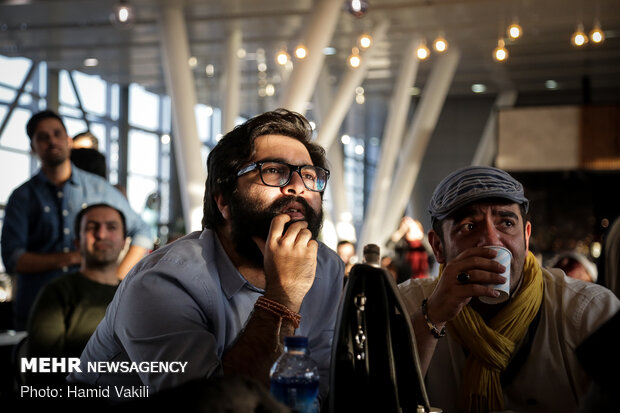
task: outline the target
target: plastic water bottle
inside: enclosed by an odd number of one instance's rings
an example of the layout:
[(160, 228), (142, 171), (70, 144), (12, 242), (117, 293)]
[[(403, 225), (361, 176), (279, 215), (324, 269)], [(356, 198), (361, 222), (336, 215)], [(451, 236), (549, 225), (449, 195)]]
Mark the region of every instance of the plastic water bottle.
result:
[(285, 337), (284, 343), (285, 347), (284, 352), (276, 361), (270, 370), (271, 386), (271, 393), (276, 399), (296, 412), (303, 413), (318, 413), (319, 409), (318, 395), (319, 391), (319, 378), (318, 367), (315, 361), (310, 357), (308, 349), (308, 338), (301, 336)]

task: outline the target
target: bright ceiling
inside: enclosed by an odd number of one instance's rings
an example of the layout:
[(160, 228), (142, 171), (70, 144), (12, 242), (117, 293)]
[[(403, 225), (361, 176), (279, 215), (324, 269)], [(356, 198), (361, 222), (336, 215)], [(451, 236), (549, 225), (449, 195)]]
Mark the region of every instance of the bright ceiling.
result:
[[(336, 87), (358, 36), (384, 19), (389, 22), (387, 40), (376, 45), (378, 50), (363, 84), (367, 95), (389, 98), (402, 60), (405, 47), (415, 35), (425, 38), (429, 45), (440, 34), (461, 51), (461, 57), (449, 94), (454, 95), (471, 94), (472, 84), (485, 84), (487, 94), (512, 89), (520, 92), (546, 92), (545, 81), (557, 81), (557, 90), (581, 90), (586, 78), (593, 89), (620, 88), (620, 0), (369, 0), (368, 12), (361, 18), (353, 17), (347, 10), (343, 1), (338, 24), (331, 43), (336, 53), (325, 58), (331, 83)], [(128, 29), (111, 24), (110, 15), (117, 1), (101, 0), (14, 0), (0, 2), (0, 54), (46, 60), (52, 68), (77, 70), (98, 75), (111, 82), (120, 83), (138, 82), (154, 92), (166, 93), (161, 58), (158, 18), (162, 2), (151, 0), (128, 0), (135, 11), (136, 21)], [(260, 108), (269, 109), (277, 103), (284, 69), (275, 63), (276, 52), (285, 46), (290, 52), (300, 41), (313, 9), (313, 1), (255, 0), (187, 0), (185, 10), (191, 54), (196, 58), (195, 79), (199, 103), (221, 106), (220, 85), (226, 53), (227, 34), (232, 24), (238, 22), (242, 30), (242, 46), (246, 53), (242, 65), (242, 115), (253, 115)], [(570, 38), (578, 23), (583, 23), (586, 33), (591, 30), (597, 18), (607, 38), (601, 45), (589, 44), (578, 50), (570, 44)], [(506, 38), (505, 28), (514, 20), (522, 26), (524, 34), (519, 40), (506, 42), (510, 57), (505, 63), (497, 63), (491, 57), (500, 36)], [(257, 70), (260, 49), (264, 50), (266, 68), (265, 81), (275, 86), (275, 97), (259, 97), (259, 88), (264, 87)], [(422, 89), (433, 62), (432, 56), (419, 67), (416, 86)], [(98, 58), (97, 67), (84, 67), (86, 58)], [(213, 64), (214, 74), (208, 78), (205, 67)]]

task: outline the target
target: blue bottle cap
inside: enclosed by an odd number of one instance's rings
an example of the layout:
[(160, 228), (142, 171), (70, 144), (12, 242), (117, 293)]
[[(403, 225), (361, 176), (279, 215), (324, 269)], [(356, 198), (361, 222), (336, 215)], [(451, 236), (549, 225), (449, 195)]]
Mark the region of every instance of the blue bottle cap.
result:
[(308, 337), (304, 336), (287, 336), (284, 340), (284, 345), (287, 347), (295, 347), (299, 348), (300, 347), (307, 348), (308, 346)]

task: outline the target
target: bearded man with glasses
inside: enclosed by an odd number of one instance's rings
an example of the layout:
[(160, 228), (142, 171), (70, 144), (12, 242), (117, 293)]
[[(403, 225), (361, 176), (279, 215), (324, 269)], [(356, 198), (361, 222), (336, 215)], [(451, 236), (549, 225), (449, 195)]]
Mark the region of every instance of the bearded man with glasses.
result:
[(152, 393), (196, 379), (228, 375), (239, 375), (252, 378), (268, 386), (270, 367), (282, 352), (284, 336), (307, 335), (311, 354), (320, 367), (320, 395), (324, 399), (327, 392), (332, 337), (343, 281), (344, 265), (335, 252), (317, 240), (322, 224), (322, 200), (329, 176), (324, 149), (312, 142), (312, 130), (307, 120), (298, 114), (281, 109), (250, 119), (224, 136), (209, 154), (204, 203), (203, 231), (192, 233), (156, 251), (139, 263), (121, 285), (103, 320), (82, 354), (81, 365), (101, 361), (187, 361), (184, 373), (73, 373), (68, 380), (92, 386), (121, 385), (148, 385)]

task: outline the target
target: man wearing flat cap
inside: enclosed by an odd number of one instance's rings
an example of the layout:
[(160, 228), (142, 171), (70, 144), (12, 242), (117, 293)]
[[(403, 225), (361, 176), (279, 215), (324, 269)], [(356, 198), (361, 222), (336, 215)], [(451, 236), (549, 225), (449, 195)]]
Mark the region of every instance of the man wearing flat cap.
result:
[[(445, 412), (485, 412), (510, 410), (521, 412), (575, 412), (588, 390), (590, 379), (579, 362), (575, 349), (587, 338), (620, 310), (620, 301), (608, 290), (601, 286), (569, 278), (559, 270), (542, 268), (528, 248), (532, 227), (527, 218), (529, 202), (520, 183), (503, 170), (491, 167), (467, 167), (451, 173), (436, 188), (429, 205), (432, 225), (428, 238), (440, 267), (440, 275), (435, 279), (414, 279), (398, 285), (413, 321), (420, 358), (431, 405), (439, 407)], [(502, 247), (510, 251), (503, 265), (494, 259), (500, 254), (489, 246)], [(509, 294), (502, 300), (494, 285), (509, 283)], [(509, 277), (500, 276), (508, 268)]]

